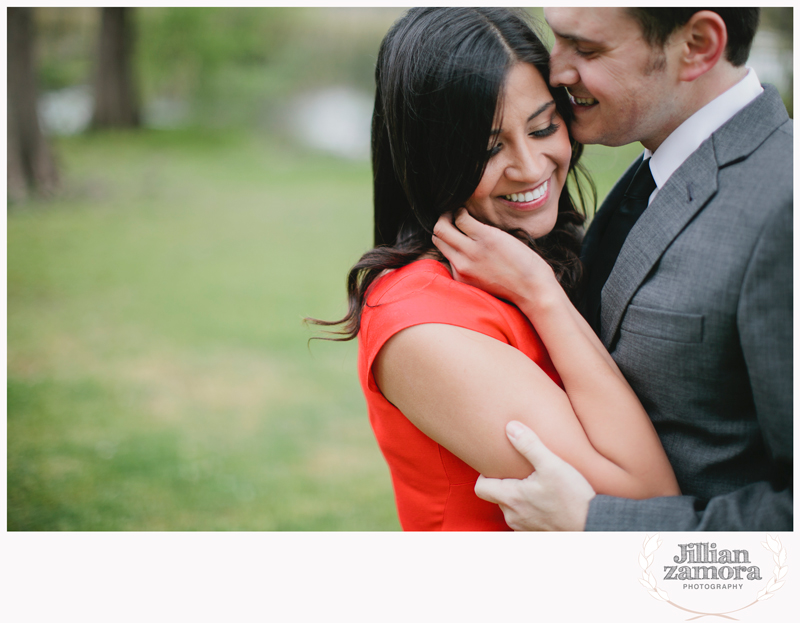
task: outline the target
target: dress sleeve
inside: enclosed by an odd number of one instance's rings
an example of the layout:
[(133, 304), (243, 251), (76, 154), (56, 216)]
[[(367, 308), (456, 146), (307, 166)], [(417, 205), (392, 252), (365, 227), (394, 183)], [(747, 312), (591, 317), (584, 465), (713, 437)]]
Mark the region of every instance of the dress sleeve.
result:
[(494, 338), (506, 343), (511, 343), (513, 332), (508, 316), (508, 312), (497, 299), (477, 289), (432, 272), (419, 271), (401, 277), (386, 290), (378, 289), (373, 296), (368, 296), (363, 310), (359, 335), (366, 360), (369, 388), (374, 391), (379, 391), (373, 377), (372, 366), (379, 351), (391, 337), (404, 329), (417, 325), (431, 323), (452, 325), (472, 330)]

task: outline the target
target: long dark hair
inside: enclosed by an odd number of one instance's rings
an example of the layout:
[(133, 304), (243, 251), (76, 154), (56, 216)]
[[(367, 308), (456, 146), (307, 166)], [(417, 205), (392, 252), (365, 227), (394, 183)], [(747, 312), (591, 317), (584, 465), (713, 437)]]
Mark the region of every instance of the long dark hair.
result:
[[(440, 215), (464, 205), (478, 186), (489, 158), (487, 149), (504, 81), (511, 67), (521, 61), (535, 66), (549, 85), (549, 53), (522, 13), (504, 8), (416, 8), (410, 10), (391, 27), (380, 47), (375, 75), (376, 91), (372, 123), (372, 160), (374, 187), (374, 248), (363, 255), (347, 275), (349, 311), (341, 321), (311, 321), (322, 326), (342, 325), (338, 340), (351, 340), (358, 334), (362, 310), (371, 284), (383, 271), (407, 265), (429, 252), (444, 260), (432, 244), (432, 230)], [(550, 265), (567, 293), (574, 297), (582, 275), (579, 255), (584, 217), (577, 209), (565, 187), (559, 199), (557, 223), (550, 233), (534, 241), (524, 230), (509, 231), (537, 251)], [(558, 110), (568, 127), (573, 115), (565, 88), (550, 88)], [(583, 146), (570, 139), (573, 147), (568, 177), (572, 177), (582, 207), (585, 199), (576, 171)], [(595, 189), (587, 178), (593, 196)]]

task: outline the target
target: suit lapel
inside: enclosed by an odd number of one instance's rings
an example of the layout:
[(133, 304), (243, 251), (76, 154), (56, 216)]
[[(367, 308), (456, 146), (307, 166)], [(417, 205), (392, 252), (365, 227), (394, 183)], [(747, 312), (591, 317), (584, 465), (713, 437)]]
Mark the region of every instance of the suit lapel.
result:
[(687, 160), (659, 191), (655, 198), (635, 224), (622, 247), (619, 257), (602, 291), (601, 306), (601, 339), (606, 347), (610, 349), (625, 310), (634, 294), (664, 252), (684, 227), (717, 191), (717, 166), (711, 141), (707, 140)]
[[(624, 313), (633, 296), (671, 243), (694, 217), (717, 192), (717, 178), (719, 169), (749, 156), (771, 133), (788, 120), (788, 115), (775, 88), (765, 84), (765, 92), (731, 119), (700, 146), (667, 181), (632, 229), (621, 250), (618, 260), (609, 276), (601, 295), (601, 327), (600, 336), (606, 348), (611, 348)], [(606, 201), (601, 211), (606, 209)]]

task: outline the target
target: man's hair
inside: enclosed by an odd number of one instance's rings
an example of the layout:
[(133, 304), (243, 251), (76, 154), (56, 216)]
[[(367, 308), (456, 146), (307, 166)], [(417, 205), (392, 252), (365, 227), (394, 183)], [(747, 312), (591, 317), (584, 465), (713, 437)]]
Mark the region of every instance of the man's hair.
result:
[(742, 66), (747, 60), (754, 37), (759, 24), (760, 8), (703, 8), (686, 7), (682, 8), (627, 8), (628, 14), (640, 24), (643, 36), (650, 46), (662, 48), (674, 31), (686, 24), (697, 11), (707, 10), (717, 13), (725, 21), (728, 37), (725, 57), (733, 66)]

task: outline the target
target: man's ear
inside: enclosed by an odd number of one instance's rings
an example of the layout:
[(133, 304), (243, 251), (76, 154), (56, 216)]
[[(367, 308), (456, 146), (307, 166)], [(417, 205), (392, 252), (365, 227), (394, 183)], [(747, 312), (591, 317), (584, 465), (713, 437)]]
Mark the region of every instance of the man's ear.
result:
[(683, 81), (690, 82), (698, 78), (713, 68), (723, 58), (727, 44), (728, 37), (725, 22), (716, 12), (704, 10), (696, 12), (679, 32), (681, 49), (679, 77)]

